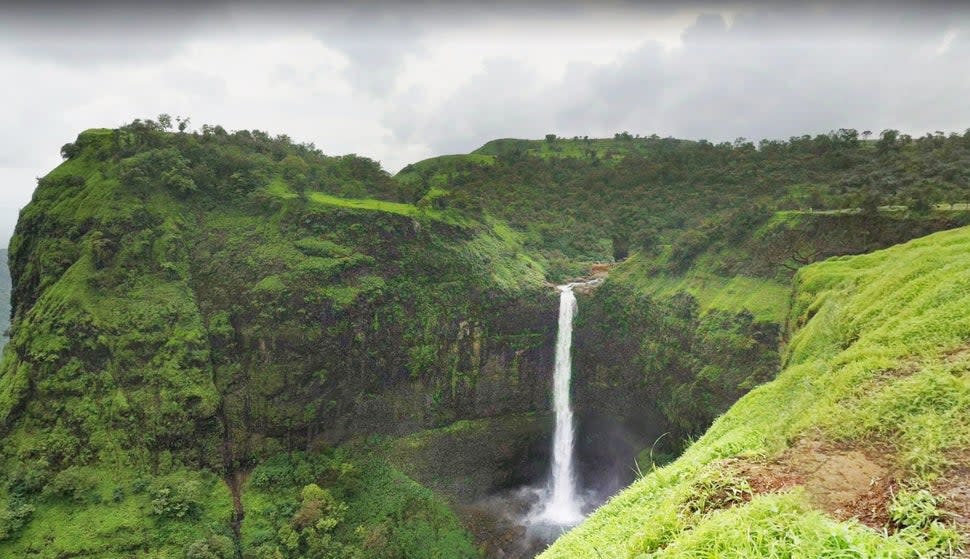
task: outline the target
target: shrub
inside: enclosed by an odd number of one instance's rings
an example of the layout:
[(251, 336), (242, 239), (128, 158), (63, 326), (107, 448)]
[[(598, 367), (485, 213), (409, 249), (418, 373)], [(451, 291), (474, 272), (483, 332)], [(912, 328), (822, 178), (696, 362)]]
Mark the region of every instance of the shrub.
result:
[(231, 539), (225, 536), (218, 535), (214, 535), (207, 538), (192, 543), (186, 550), (186, 559), (234, 559), (236, 555), (235, 545)]
[(77, 144), (73, 143), (67, 143), (62, 146), (61, 150), (61, 154), (62, 158), (66, 159), (70, 159), (77, 156), (81, 150)]
[(0, 509), (0, 542), (4, 541), (12, 536), (29, 521), (34, 511), (34, 507), (25, 504), (8, 508)]
[(15, 466), (10, 473), (7, 487), (10, 494), (15, 497), (22, 498), (35, 494), (42, 490), (50, 478), (50, 474), (48, 470), (49, 465), (46, 460), (41, 459), (28, 463), (21, 463)]
[(321, 532), (328, 532), (337, 526), (342, 520), (347, 509), (346, 505), (338, 500), (327, 490), (320, 487), (316, 484), (310, 484), (305, 486), (301, 492), (302, 505), (293, 517), (291, 523), (294, 528), (301, 531), (309, 529)]
[(179, 482), (169, 482), (155, 488), (151, 492), (151, 499), (152, 515), (170, 519), (182, 519), (197, 518), (202, 511), (202, 504), (198, 496), (199, 491), (197, 482), (188, 482), (183, 480)]
[(72, 466), (56, 474), (52, 480), (44, 489), (45, 494), (57, 497), (69, 498), (75, 501), (80, 502), (91, 496), (97, 485), (96, 480), (91, 476), (90, 472), (76, 466)]

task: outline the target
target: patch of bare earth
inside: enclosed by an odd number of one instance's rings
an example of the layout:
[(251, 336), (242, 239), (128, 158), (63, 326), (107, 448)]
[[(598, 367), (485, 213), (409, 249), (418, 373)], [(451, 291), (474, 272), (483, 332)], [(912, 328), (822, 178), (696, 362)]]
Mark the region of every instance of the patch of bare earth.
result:
[(844, 446), (813, 440), (801, 440), (776, 459), (768, 461), (746, 461), (739, 464), (740, 474), (744, 476), (755, 493), (767, 493), (783, 491), (802, 486), (813, 505), (840, 520), (854, 519), (871, 527), (881, 529), (889, 524), (888, 505), (897, 486), (897, 479), (887, 455), (879, 449)]
[(944, 360), (948, 363), (954, 363), (964, 361), (970, 361), (970, 346), (961, 346), (945, 354), (944, 355)]
[[(934, 483), (932, 490), (934, 494), (941, 498), (940, 508), (945, 512), (950, 522), (961, 534), (966, 542), (970, 541), (970, 452), (957, 458), (956, 465), (950, 469)], [(968, 555), (970, 557), (970, 549), (967, 549)]]

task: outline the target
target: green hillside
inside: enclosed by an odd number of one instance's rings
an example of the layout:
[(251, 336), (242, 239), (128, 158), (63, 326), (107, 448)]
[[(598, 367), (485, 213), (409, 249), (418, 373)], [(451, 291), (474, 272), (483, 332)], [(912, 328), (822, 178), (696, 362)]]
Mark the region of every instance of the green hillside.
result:
[(499, 222), (471, 220), (385, 198), (395, 184), (368, 159), (326, 157), (309, 148), (256, 133), (171, 134), (138, 122), (119, 130), (88, 130), (66, 149), (68, 160), (41, 180), (11, 242), (15, 323), (0, 375), (0, 479), (0, 555), (115, 557), (199, 557), (270, 557), (306, 554), (347, 557), (402, 553), (410, 557), (474, 556), (474, 546), (442, 500), (363, 451), (339, 454), (342, 444), (367, 435), (396, 436), (470, 417), (492, 417), (544, 407), (544, 386), (523, 386), (520, 377), (545, 368), (544, 348), (554, 334), (544, 318), (555, 296), (544, 287), (542, 267), (523, 253), (517, 237)]
[(740, 400), (673, 464), (650, 472), (553, 545), (542, 557), (924, 557), (950, 554), (959, 541), (951, 523), (962, 518), (956, 529), (965, 531), (968, 502), (962, 489), (970, 444), (970, 322), (966, 309), (970, 301), (970, 228), (930, 236), (869, 255), (835, 259), (803, 268), (796, 276), (791, 338), (784, 354), (784, 368), (777, 379), (758, 388)]
[[(931, 521), (933, 496), (945, 497), (952, 455), (962, 447), (961, 376), (959, 303), (964, 229), (877, 253), (873, 251), (969, 223), (970, 135), (862, 142), (851, 130), (778, 142), (719, 144), (662, 138), (496, 140), (477, 151), (416, 162), (393, 178), (367, 157), (327, 155), (283, 136), (206, 125), (200, 132), (172, 132), (157, 122), (139, 120), (116, 129), (87, 130), (61, 149), (66, 161), (40, 180), (10, 245), (12, 324), (0, 371), (0, 557), (273, 559), (308, 557), (394, 558), (513, 557), (522, 527), (482, 507), (479, 500), (540, 483), (547, 470), (551, 429), (549, 387), (557, 325), (557, 282), (608, 272), (604, 285), (581, 295), (574, 337), (574, 396), (582, 468), (627, 483), (637, 463), (645, 471), (686, 451), (678, 462), (650, 474), (551, 549), (552, 556), (631, 557), (683, 548), (718, 557), (703, 534), (776, 526), (752, 521), (773, 512), (790, 537), (828, 547), (829, 537), (868, 549), (938, 549), (951, 534)], [(885, 537), (808, 511), (812, 489), (795, 460), (820, 444), (811, 460), (849, 460), (866, 471), (889, 472), (898, 504), (878, 509), (870, 524), (896, 530)], [(890, 460), (875, 459), (875, 450), (892, 449)], [(802, 493), (765, 490), (805, 485)]]

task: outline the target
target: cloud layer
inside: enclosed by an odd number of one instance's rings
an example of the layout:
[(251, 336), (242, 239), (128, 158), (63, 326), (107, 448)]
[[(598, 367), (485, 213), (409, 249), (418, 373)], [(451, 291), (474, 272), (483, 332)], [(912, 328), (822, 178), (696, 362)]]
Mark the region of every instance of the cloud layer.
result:
[(358, 153), (378, 159), (392, 172), (411, 161), (438, 154), (471, 150), (494, 137), (539, 137), (550, 132), (562, 135), (610, 135), (618, 131), (718, 140), (779, 138), (846, 127), (874, 130), (897, 128), (913, 133), (964, 130), (970, 123), (970, 12), (956, 4), (819, 3), (803, 5), (696, 3), (675, 5), (627, 3), (481, 7), (427, 2), (362, 9), (295, 5), (271, 8), (229, 3), (148, 10), (120, 5), (84, 10), (51, 4), (25, 4), (0, 8), (0, 71), (9, 87), (0, 89), (0, 124), (6, 132), (0, 139), (0, 242), (6, 243), (17, 208), (28, 201), (35, 179), (58, 163), (58, 148), (86, 127), (115, 125), (164, 112), (191, 116), (193, 124), (218, 123), (228, 128), (257, 128), (313, 142), (329, 153)]

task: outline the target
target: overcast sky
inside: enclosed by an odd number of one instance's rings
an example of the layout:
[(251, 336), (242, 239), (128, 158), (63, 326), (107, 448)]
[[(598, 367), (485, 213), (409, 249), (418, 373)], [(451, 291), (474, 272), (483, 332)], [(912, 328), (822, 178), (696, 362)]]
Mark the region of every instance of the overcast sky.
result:
[(718, 140), (780, 138), (847, 127), (875, 131), (894, 127), (914, 134), (970, 128), (970, 11), (955, 3), (827, 2), (807, 4), (692, 2), (673, 4), (584, 2), (504, 4), (407, 3), (344, 8), (290, 4), (184, 3), (149, 9), (106, 4), (85, 8), (41, 1), (0, 7), (0, 203), (0, 243), (6, 246), (19, 209), (29, 201), (36, 180), (60, 162), (59, 147), (88, 127), (110, 127), (163, 112), (190, 117), (193, 127), (219, 123), (228, 129), (255, 128), (314, 143), (328, 154), (358, 153), (379, 160), (390, 173), (427, 156), (469, 151), (496, 137), (541, 137), (545, 134), (609, 136), (618, 131)]

